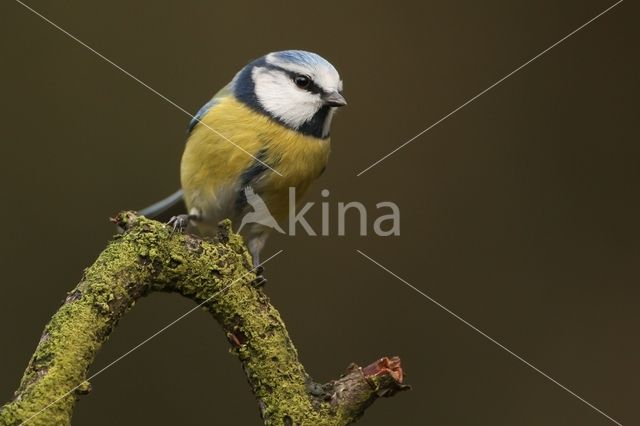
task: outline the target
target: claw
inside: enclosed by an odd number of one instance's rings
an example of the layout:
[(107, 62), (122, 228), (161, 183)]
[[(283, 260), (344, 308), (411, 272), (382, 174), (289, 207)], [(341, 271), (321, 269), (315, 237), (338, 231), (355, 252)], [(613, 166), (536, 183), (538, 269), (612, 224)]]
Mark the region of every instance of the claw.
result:
[(183, 233), (187, 228), (189, 224), (190, 220), (190, 216), (187, 214), (182, 214), (177, 216), (173, 216), (167, 223), (168, 226), (172, 226), (174, 232), (178, 232)]
[(263, 287), (267, 282), (267, 280), (263, 274), (264, 274), (264, 267), (261, 265), (259, 265), (254, 268), (256, 274), (256, 278), (252, 281), (251, 280), (251, 285), (255, 287)]
[(251, 282), (252, 285), (256, 287), (262, 287), (267, 283), (267, 279), (263, 276), (264, 271), (264, 267), (262, 265), (258, 265), (255, 269), (256, 278)]
[(251, 283), (251, 285), (257, 288), (262, 287), (267, 284), (267, 279), (263, 276), (262, 275), (258, 275)]

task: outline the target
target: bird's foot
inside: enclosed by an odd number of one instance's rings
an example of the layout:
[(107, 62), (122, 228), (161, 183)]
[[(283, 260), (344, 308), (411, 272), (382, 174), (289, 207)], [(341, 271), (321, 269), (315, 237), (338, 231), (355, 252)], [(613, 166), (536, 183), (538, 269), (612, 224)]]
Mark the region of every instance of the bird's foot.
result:
[(264, 268), (261, 264), (255, 268), (255, 270), (256, 278), (250, 283), (255, 287), (262, 287), (267, 284), (267, 280), (265, 276), (264, 278)]
[(256, 277), (251, 283), (251, 285), (257, 288), (259, 288), (265, 286), (267, 282), (267, 280), (264, 276), (260, 275), (261, 276), (256, 276)]
[(191, 216), (187, 214), (183, 214), (174, 216), (167, 222), (167, 226), (173, 227), (173, 231), (183, 233), (187, 228), (191, 219)]

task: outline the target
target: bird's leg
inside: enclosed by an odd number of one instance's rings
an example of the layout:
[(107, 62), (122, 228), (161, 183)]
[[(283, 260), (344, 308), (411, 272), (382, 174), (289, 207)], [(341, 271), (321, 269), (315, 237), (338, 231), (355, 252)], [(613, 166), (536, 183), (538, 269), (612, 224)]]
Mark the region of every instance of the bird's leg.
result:
[(267, 282), (267, 280), (264, 276), (264, 268), (259, 262), (259, 253), (255, 252), (257, 253), (252, 253), (252, 258), (254, 266), (253, 270), (255, 271), (256, 277), (251, 283), (256, 287), (260, 287), (264, 286)]

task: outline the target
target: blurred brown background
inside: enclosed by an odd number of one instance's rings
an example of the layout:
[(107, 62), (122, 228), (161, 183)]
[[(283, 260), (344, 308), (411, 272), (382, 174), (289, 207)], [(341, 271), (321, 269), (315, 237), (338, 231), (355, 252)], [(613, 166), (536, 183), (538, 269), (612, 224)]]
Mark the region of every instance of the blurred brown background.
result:
[[(286, 252), (267, 265), (268, 293), (281, 312), (308, 371), (320, 382), (337, 377), (351, 361), (365, 364), (382, 355), (400, 354), (414, 391), (375, 404), (361, 421), (365, 425), (605, 425), (611, 422), (356, 253), (359, 248), (625, 425), (640, 423), (637, 400), (640, 389), (638, 287), (640, 256), (640, 152), (638, 122), (638, 7), (628, 0), (359, 178), (355, 174), (611, 5), (613, 1), (529, 1), (389, 2), (383, 6), (363, 1), (279, 2), (28, 1), (30, 5), (185, 108), (194, 112), (250, 59), (274, 50), (301, 48), (320, 53), (334, 63), (343, 76), (349, 104), (334, 121), (331, 165), (307, 197), (320, 202), (320, 189), (329, 188), (332, 202), (358, 200), (372, 207), (381, 200), (394, 200), (403, 210), (400, 238), (358, 237), (354, 223), (348, 237), (277, 237), (270, 240), (264, 256), (283, 248)], [(189, 118), (11, 0), (0, 3), (2, 163), (3, 199), (1, 212), (0, 400), (8, 401), (49, 318), (114, 232), (106, 218), (120, 210), (142, 208), (178, 187), (178, 166)], [(203, 312), (196, 312), (93, 380), (93, 392), (76, 406), (75, 425), (260, 424), (256, 404), (217, 324)], [(143, 300), (124, 319), (94, 363), (95, 372), (193, 306), (176, 295), (162, 294)], [(319, 229), (318, 208), (312, 218)]]

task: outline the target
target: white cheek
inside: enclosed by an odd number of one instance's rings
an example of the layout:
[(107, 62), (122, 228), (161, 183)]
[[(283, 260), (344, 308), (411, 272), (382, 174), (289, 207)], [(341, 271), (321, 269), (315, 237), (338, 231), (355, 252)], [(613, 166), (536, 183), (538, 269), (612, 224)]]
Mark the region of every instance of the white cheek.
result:
[(255, 92), (258, 100), (264, 109), (293, 128), (297, 128), (312, 118), (322, 105), (322, 100), (318, 94), (314, 94), (296, 87), (287, 75), (277, 71), (257, 67), (253, 71), (253, 78), (255, 86)]

